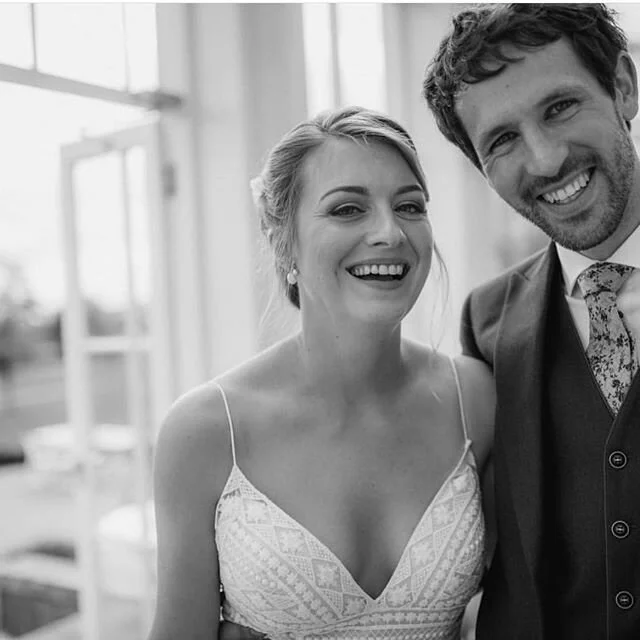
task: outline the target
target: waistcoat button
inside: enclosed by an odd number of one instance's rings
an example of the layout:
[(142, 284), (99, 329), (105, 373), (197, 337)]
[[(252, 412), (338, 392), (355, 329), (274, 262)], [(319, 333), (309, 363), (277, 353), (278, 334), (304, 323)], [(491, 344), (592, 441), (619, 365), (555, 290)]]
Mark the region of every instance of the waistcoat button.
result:
[(630, 592), (626, 591), (621, 591), (616, 594), (615, 599), (616, 605), (621, 609), (626, 610), (631, 608), (634, 604), (634, 597)]
[(623, 520), (618, 520), (611, 525), (611, 529), (612, 533), (616, 538), (621, 539), (625, 538), (629, 535), (630, 531), (629, 525)]
[(625, 467), (627, 463), (627, 456), (623, 452), (619, 451), (615, 451), (610, 454), (609, 458), (609, 462), (610, 466), (616, 469), (621, 469)]

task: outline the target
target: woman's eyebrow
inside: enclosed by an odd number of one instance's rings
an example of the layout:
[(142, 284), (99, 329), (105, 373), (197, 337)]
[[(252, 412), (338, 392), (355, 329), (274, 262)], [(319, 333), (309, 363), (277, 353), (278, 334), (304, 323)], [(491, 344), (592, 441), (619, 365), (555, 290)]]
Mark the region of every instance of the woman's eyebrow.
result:
[(337, 192), (342, 192), (355, 193), (361, 195), (367, 195), (369, 191), (365, 188), (360, 186), (344, 185), (332, 189), (328, 191), (320, 198), (320, 202), (330, 195)]
[[(343, 185), (333, 188), (328, 191), (320, 198), (320, 202), (332, 194), (340, 192), (354, 193), (360, 195), (368, 195), (369, 193), (368, 189), (364, 187), (355, 185)], [(395, 193), (395, 195), (400, 195), (411, 192), (419, 192), (424, 194), (428, 200), (428, 196), (418, 184), (411, 184), (400, 187)]]

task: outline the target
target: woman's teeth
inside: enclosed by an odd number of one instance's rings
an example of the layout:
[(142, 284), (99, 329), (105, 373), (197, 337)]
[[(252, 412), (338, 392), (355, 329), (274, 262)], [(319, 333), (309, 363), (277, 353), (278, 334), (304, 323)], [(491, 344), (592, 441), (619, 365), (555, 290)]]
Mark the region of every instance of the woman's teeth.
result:
[(582, 191), (588, 184), (591, 178), (590, 174), (588, 172), (584, 172), (570, 183), (562, 188), (542, 195), (541, 198), (548, 203), (553, 204), (557, 203), (564, 204), (576, 198), (578, 193)]
[(348, 270), (356, 277), (377, 276), (385, 276), (404, 277), (407, 267), (403, 264), (368, 264), (366, 265), (358, 265)]

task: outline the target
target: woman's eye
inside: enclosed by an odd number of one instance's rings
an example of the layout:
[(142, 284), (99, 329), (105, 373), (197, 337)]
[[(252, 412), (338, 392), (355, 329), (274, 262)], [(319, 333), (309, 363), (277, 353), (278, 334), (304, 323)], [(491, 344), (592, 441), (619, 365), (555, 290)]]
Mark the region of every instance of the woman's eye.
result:
[(420, 216), (426, 215), (426, 207), (422, 203), (412, 202), (405, 202), (407, 203), (402, 203), (396, 206), (396, 210), (406, 214)]
[(357, 215), (363, 212), (362, 208), (358, 206), (350, 204), (346, 204), (335, 208), (331, 211), (331, 215), (337, 217), (352, 217)]

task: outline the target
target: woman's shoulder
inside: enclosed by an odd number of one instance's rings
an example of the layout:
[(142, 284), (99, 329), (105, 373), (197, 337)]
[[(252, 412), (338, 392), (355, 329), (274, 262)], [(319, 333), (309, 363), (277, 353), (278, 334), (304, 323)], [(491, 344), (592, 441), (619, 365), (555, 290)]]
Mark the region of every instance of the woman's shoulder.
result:
[(217, 384), (212, 380), (190, 390), (178, 398), (170, 408), (161, 425), (157, 438), (155, 456), (156, 473), (176, 474), (180, 470), (179, 478), (188, 477), (187, 469), (206, 480), (210, 470), (219, 471), (226, 468), (230, 470), (232, 457), (231, 453), (230, 432), (223, 398)]
[(490, 368), (483, 361), (463, 355), (459, 355), (453, 358), (460, 383), (460, 392), (465, 413), (468, 436), (472, 441), (482, 466), (490, 450), (493, 442), (496, 396), (494, 379)]
[(451, 356), (447, 354), (419, 344), (413, 344), (415, 362), (428, 387), (439, 397), (451, 397), (455, 407), (462, 406), (467, 435), (473, 443), (473, 448), (480, 463), (483, 464), (492, 445), (495, 407), (495, 388), (494, 381), (490, 368), (482, 361), (462, 355)]
[(495, 387), (493, 375), (491, 369), (484, 361), (464, 355), (457, 355), (452, 358), (459, 376), (470, 388), (480, 401), (485, 401), (489, 408), (493, 410), (495, 402)]
[(180, 449), (189, 448), (220, 451), (225, 443), (230, 451), (230, 435), (236, 422), (250, 425), (260, 416), (264, 416), (270, 405), (277, 403), (276, 395), (287, 387), (286, 377), (291, 375), (291, 368), (287, 360), (290, 348), (286, 342), (282, 342), (258, 354), (249, 360), (198, 386), (181, 396), (170, 409), (160, 430), (160, 441), (164, 440)]
[(411, 354), (411, 358), (417, 371), (432, 379), (436, 379), (447, 385), (451, 384), (454, 369), (461, 383), (473, 389), (472, 393), (477, 393), (479, 398), (487, 400), (487, 404), (491, 404), (494, 387), (493, 377), (491, 370), (483, 361), (463, 355), (452, 356), (428, 346), (407, 339), (406, 346)]
[(223, 425), (225, 416), (224, 403), (219, 386), (215, 380), (210, 380), (191, 389), (180, 396), (171, 406), (162, 425), (161, 433), (177, 431), (182, 435), (188, 435), (194, 437), (199, 434), (204, 435), (213, 431), (217, 431)]

